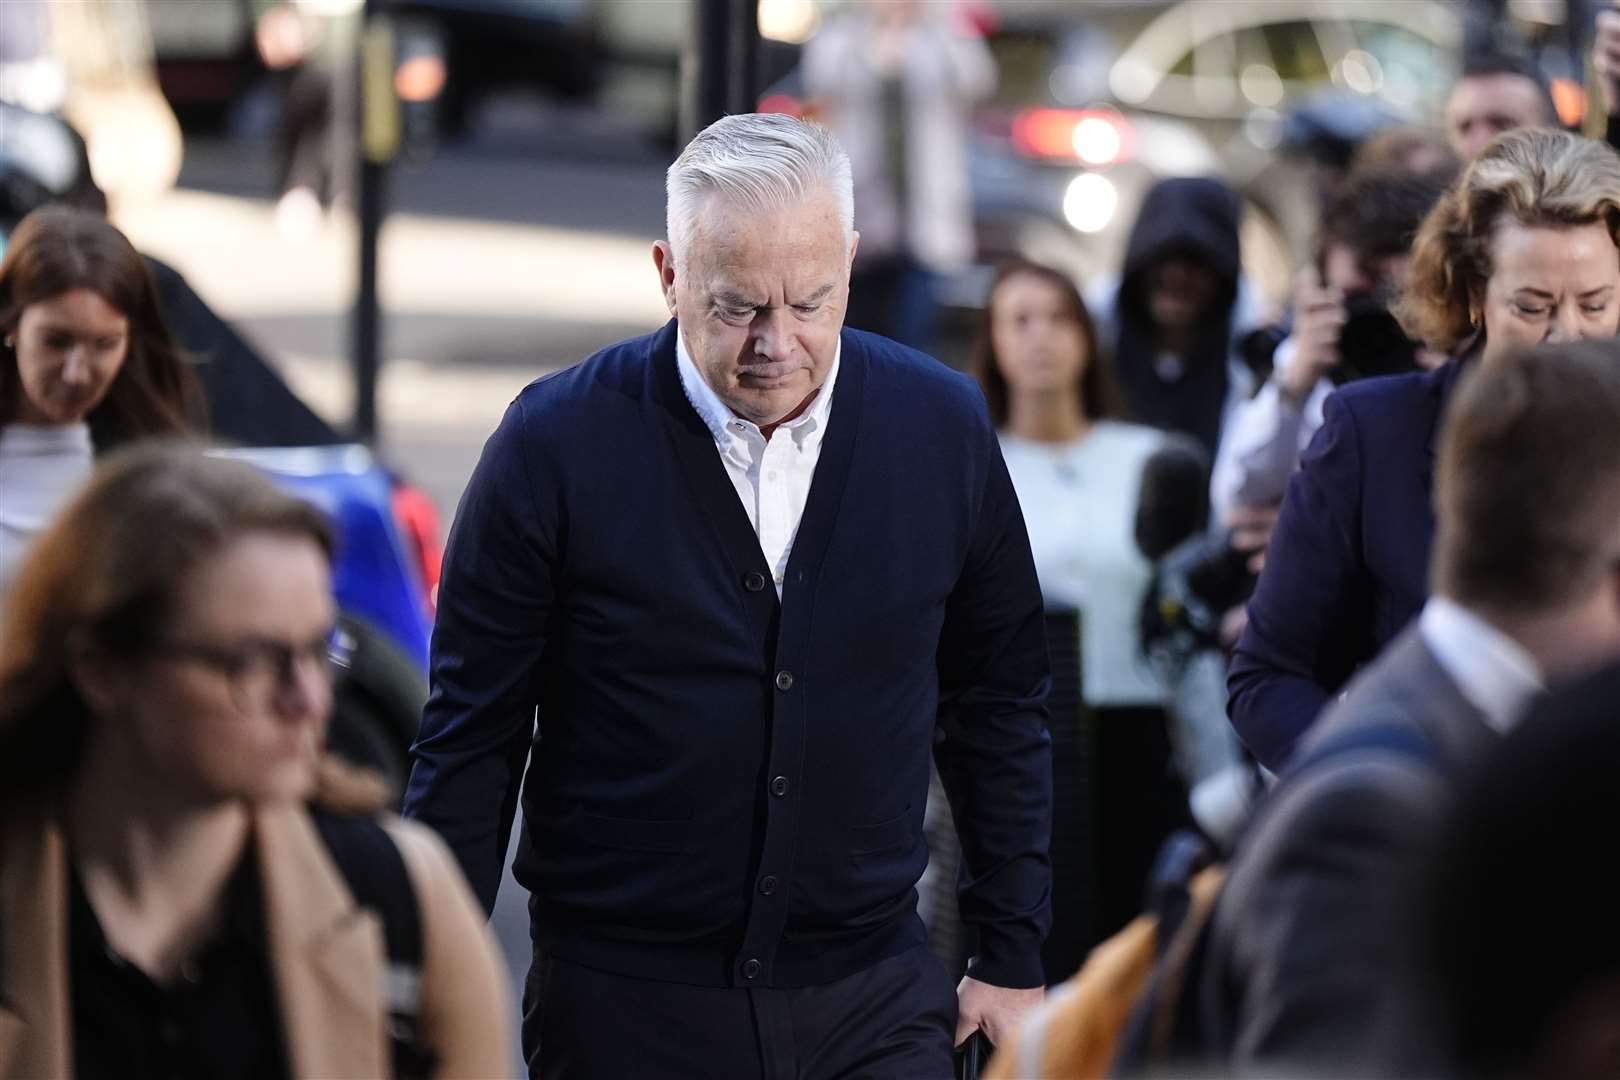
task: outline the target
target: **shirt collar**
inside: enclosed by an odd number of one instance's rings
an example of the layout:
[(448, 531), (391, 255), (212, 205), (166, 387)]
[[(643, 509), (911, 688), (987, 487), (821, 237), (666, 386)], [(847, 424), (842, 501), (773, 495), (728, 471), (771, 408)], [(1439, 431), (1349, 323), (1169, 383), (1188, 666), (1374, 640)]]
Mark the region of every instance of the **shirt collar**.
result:
[[(677, 325), (676, 358), (681, 384), (688, 399), (719, 445), (723, 447), (733, 440), (747, 433), (759, 435), (758, 426), (735, 415), (710, 386), (697, 368), (684, 342), (684, 336)], [(841, 363), (842, 342), (840, 338), (831, 367), (810, 408), (793, 420), (782, 425), (782, 429), (788, 431), (801, 449), (807, 448), (819, 441), (824, 433), (830, 412), (833, 391)]]
[(1471, 612), (1445, 597), (1435, 596), (1428, 601), (1419, 619), (1422, 639), (1471, 704), (1481, 711), (1492, 728), (1502, 734), (1512, 729), (1531, 698), (1543, 690), (1542, 675), (1534, 658), (1516, 641)]

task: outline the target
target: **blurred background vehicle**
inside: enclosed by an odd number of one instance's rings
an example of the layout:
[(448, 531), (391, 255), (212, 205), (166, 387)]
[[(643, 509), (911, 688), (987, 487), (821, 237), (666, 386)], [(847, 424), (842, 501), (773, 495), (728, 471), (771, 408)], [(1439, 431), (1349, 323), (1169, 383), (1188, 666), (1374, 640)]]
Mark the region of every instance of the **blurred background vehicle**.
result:
[[(522, 88), (568, 100), (583, 98), (596, 89), (597, 55), (591, 0), (395, 0), (392, 12), (434, 38), (446, 74), (438, 93), (445, 130), (452, 135), (464, 132), (470, 111), (489, 94)], [(277, 6), (289, 7), (311, 18), (354, 17), (363, 9), (359, 0), (145, 0), (158, 83), (189, 127), (225, 126), (232, 110), (263, 81), (268, 71), (254, 40), (259, 20)]]
[(154, 198), (172, 186), (180, 170), (182, 147), (180, 126), (154, 75), (151, 62), (152, 44), (144, 6), (122, 0), (84, 0), (68, 4), (34, 0), (5, 0), (0, 15), (0, 100), (36, 113), (61, 115), (81, 134), (88, 148), (88, 165), (98, 185), (114, 203)]
[[(1242, 193), (1248, 211), (1244, 227), (1244, 273), (1262, 297), (1277, 302), (1286, 294), (1291, 268), (1309, 252), (1319, 208), (1311, 167), (1304, 154), (1287, 154), (1290, 116), (1302, 108), (1339, 118), (1353, 137), (1388, 123), (1431, 121), (1451, 83), (1463, 26), (1457, 6), (1432, 0), (1271, 0), (1258, 4), (1107, 0), (1072, 6), (1029, 0), (1005, 0), (975, 6), (972, 16), (999, 66), (998, 90), (977, 112), (969, 161), (978, 254), (974, 267), (945, 281), (943, 302), (960, 312), (978, 309), (996, 262), (1015, 255), (1064, 268), (1082, 283), (1117, 269), (1131, 223), (1149, 186), (1168, 175), (1222, 175)], [(760, 108), (788, 112), (814, 111), (795, 70), (762, 93)]]

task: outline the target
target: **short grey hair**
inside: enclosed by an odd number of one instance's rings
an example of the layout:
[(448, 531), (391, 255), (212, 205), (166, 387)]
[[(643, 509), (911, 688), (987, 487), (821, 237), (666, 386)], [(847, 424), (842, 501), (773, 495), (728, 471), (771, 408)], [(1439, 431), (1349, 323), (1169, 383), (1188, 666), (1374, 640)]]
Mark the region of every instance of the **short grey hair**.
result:
[(830, 131), (818, 124), (777, 113), (751, 113), (722, 117), (695, 136), (668, 170), (666, 178), (666, 231), (677, 265), (684, 265), (702, 196), (714, 192), (732, 207), (748, 211), (777, 210), (793, 205), (819, 188), (833, 195), (846, 238), (846, 252), (853, 238), (853, 182), (849, 158)]

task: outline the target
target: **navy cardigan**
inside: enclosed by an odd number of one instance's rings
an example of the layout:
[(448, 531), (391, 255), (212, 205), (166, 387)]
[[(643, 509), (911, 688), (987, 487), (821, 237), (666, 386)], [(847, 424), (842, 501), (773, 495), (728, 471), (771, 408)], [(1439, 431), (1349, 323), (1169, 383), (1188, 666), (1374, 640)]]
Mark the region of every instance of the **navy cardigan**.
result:
[(1049, 680), (1038, 585), (1021, 515), (982, 396), (971, 381), (917, 352), (847, 328), (829, 423), (779, 601), (755, 534), (706, 428), (679, 386), (673, 323), (527, 386), (489, 441), (461, 503), (448, 546), (432, 648), (432, 691), (417, 744), (405, 811), (443, 834), (487, 909), (496, 894), (521, 780), (525, 824), (513, 873), (530, 890), (535, 935), (551, 952), (607, 971), (701, 985), (800, 986), (832, 981), (922, 942), (914, 885), (927, 862), (922, 822), (932, 750), (951, 798), (964, 848), (963, 917), (980, 931), (975, 977), (1007, 987), (1042, 984), (1039, 947), (1049, 921), (1050, 756), (1043, 701)]
[(1359, 667), (1369, 661), (1419, 613), (1429, 594), (1429, 563), (1434, 531), (1431, 491), (1436, 444), (1443, 408), (1471, 360), (1456, 359), (1433, 371), (1365, 380), (1345, 386), (1327, 399), (1323, 425), (1303, 455), (1300, 468), (1291, 480), (1229, 676), (1229, 718), (1258, 761), (1279, 772), (1300, 738)]

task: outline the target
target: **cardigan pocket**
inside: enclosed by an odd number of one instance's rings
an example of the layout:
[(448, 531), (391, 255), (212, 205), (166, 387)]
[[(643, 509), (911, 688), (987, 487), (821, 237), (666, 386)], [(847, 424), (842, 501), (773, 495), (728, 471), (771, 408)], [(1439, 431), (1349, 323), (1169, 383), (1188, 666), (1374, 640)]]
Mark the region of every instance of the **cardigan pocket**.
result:
[(911, 822), (911, 806), (909, 805), (898, 816), (878, 823), (850, 828), (850, 853), (857, 863), (880, 856), (909, 851), (917, 841)]

